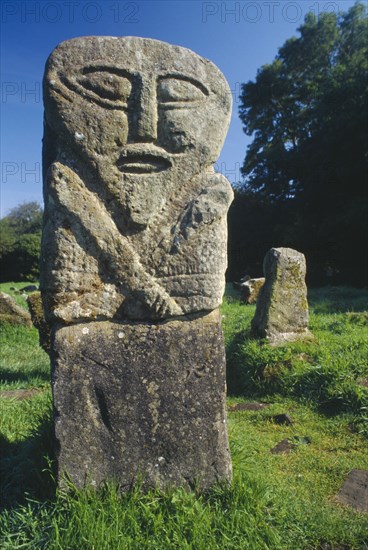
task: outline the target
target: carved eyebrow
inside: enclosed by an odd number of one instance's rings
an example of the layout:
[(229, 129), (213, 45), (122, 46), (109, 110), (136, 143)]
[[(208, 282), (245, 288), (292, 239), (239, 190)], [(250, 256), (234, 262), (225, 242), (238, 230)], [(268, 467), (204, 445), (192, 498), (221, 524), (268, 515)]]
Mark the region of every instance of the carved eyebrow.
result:
[(103, 97), (94, 90), (84, 86), (80, 79), (84, 78), (88, 79), (89, 76), (92, 76), (96, 73), (103, 73), (107, 75), (112, 75), (127, 79), (132, 85), (135, 75), (126, 70), (114, 67), (103, 65), (89, 65), (89, 66), (76, 67), (72, 75), (68, 76), (60, 74), (59, 77), (62, 84), (71, 91), (81, 94), (82, 90), (86, 91), (87, 89), (89, 99), (101, 106), (105, 108), (117, 110), (126, 110), (126, 102), (115, 99), (111, 99), (107, 97)]
[(157, 80), (159, 82), (166, 79), (173, 79), (188, 82), (198, 88), (201, 92), (207, 96), (209, 96), (209, 91), (205, 85), (199, 81), (191, 77), (178, 73), (166, 73), (163, 75), (159, 76)]
[(112, 66), (98, 65), (91, 66), (85, 66), (80, 69), (81, 75), (87, 75), (91, 73), (98, 72), (104, 72), (124, 77), (131, 79), (135, 77), (135, 73), (131, 72), (127, 70)]
[[(120, 76), (124, 76), (131, 79), (137, 76), (136, 72), (112, 66), (100, 65), (95, 65), (91, 66), (86, 66), (81, 69), (83, 76), (92, 72), (108, 72)], [(157, 80), (159, 81), (171, 78), (188, 82), (200, 89), (205, 95), (209, 96), (209, 91), (207, 87), (202, 83), (196, 79), (190, 76), (179, 73), (171, 72), (158, 76)]]

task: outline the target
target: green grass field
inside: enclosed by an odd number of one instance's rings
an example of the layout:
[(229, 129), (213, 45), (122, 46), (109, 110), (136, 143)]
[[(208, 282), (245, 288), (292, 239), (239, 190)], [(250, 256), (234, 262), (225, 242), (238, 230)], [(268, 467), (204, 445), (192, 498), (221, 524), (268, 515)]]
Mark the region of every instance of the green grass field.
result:
[[(113, 484), (96, 493), (88, 489), (61, 491), (55, 489), (52, 448), (51, 395), (49, 384), (49, 363), (47, 355), (39, 348), (37, 330), (6, 325), (2, 327), (0, 378), (1, 486), (0, 549), (120, 550), (131, 549), (185, 549), (198, 550), (237, 549), (252, 550), (273, 549), (360, 550), (368, 548), (368, 515), (340, 505), (334, 498), (351, 468), (368, 469), (367, 419), (368, 413), (368, 291), (347, 288), (327, 288), (310, 291), (310, 328), (315, 338), (311, 343), (295, 343), (272, 349), (251, 337), (249, 328), (255, 307), (242, 305), (229, 287), (222, 309), (228, 364), (229, 413), (228, 421), (234, 476), (231, 487), (218, 486), (206, 494), (177, 490), (165, 493), (154, 491), (144, 494), (138, 488), (123, 497)], [(296, 445), (290, 454), (272, 454), (269, 450), (286, 437)], [(268, 404), (261, 411), (234, 410), (235, 404), (256, 401)], [(288, 413), (294, 422), (290, 425), (279, 425), (273, 419), (273, 415)], [(10, 284), (0, 285), (0, 289), (9, 292)]]

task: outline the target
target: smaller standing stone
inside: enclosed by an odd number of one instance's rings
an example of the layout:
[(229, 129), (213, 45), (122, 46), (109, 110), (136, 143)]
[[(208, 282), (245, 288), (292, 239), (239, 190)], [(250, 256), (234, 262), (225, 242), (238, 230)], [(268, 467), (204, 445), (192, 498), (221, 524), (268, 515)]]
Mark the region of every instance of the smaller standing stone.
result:
[(266, 255), (264, 261), (264, 267), (265, 283), (261, 289), (258, 297), (255, 316), (252, 321), (252, 330), (256, 336), (267, 339), (271, 345), (280, 345), (286, 342), (313, 337), (308, 329), (308, 314), (307, 289), (305, 281), (306, 269), (305, 255), (289, 248), (272, 248)]

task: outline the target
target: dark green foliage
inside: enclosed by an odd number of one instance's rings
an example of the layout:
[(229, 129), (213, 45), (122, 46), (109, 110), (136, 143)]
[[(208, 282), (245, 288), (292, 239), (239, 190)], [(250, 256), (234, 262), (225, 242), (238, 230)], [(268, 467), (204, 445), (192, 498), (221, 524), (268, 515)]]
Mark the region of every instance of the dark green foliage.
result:
[[(246, 135), (253, 136), (242, 169), (245, 180), (238, 191), (230, 215), (230, 274), (255, 270), (251, 275), (261, 276), (260, 263), (266, 250), (271, 246), (290, 246), (306, 254), (311, 280), (318, 284), (330, 276), (341, 282), (366, 283), (367, 211), (366, 191), (367, 173), (368, 21), (363, 4), (357, 4), (344, 14), (322, 13), (319, 19), (309, 13), (300, 29), (300, 37), (289, 39), (280, 49), (273, 63), (264, 66), (259, 70), (255, 81), (242, 85), (240, 113)], [(250, 249), (243, 243), (252, 239)]]
[(37, 279), (39, 272), (40, 243), (41, 237), (40, 232), (36, 234), (22, 234), (17, 240), (14, 247), (12, 258), (14, 262), (12, 266), (17, 271), (19, 279), (31, 281)]
[(36, 202), (27, 202), (19, 205), (11, 210), (9, 214), (4, 218), (17, 235), (38, 233), (41, 231), (42, 223), (42, 207)]
[(41, 236), (42, 220), (42, 209), (38, 203), (34, 202), (28, 202), (20, 205), (12, 209), (8, 215), (0, 220), (0, 260), (1, 264), (0, 281), (11, 281), (33, 280), (37, 279), (39, 275), (39, 263)]
[(11, 253), (16, 237), (14, 229), (10, 224), (8, 218), (4, 218), (0, 220), (0, 257), (2, 258), (6, 256), (10, 251)]

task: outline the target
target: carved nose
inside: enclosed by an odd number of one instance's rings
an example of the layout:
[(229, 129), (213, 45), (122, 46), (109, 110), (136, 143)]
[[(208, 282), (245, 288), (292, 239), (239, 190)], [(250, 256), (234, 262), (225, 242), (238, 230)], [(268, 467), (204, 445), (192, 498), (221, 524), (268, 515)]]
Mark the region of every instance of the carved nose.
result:
[(137, 121), (136, 134), (139, 141), (152, 141), (157, 139), (157, 103), (155, 87), (143, 82), (142, 86), (137, 116)]

